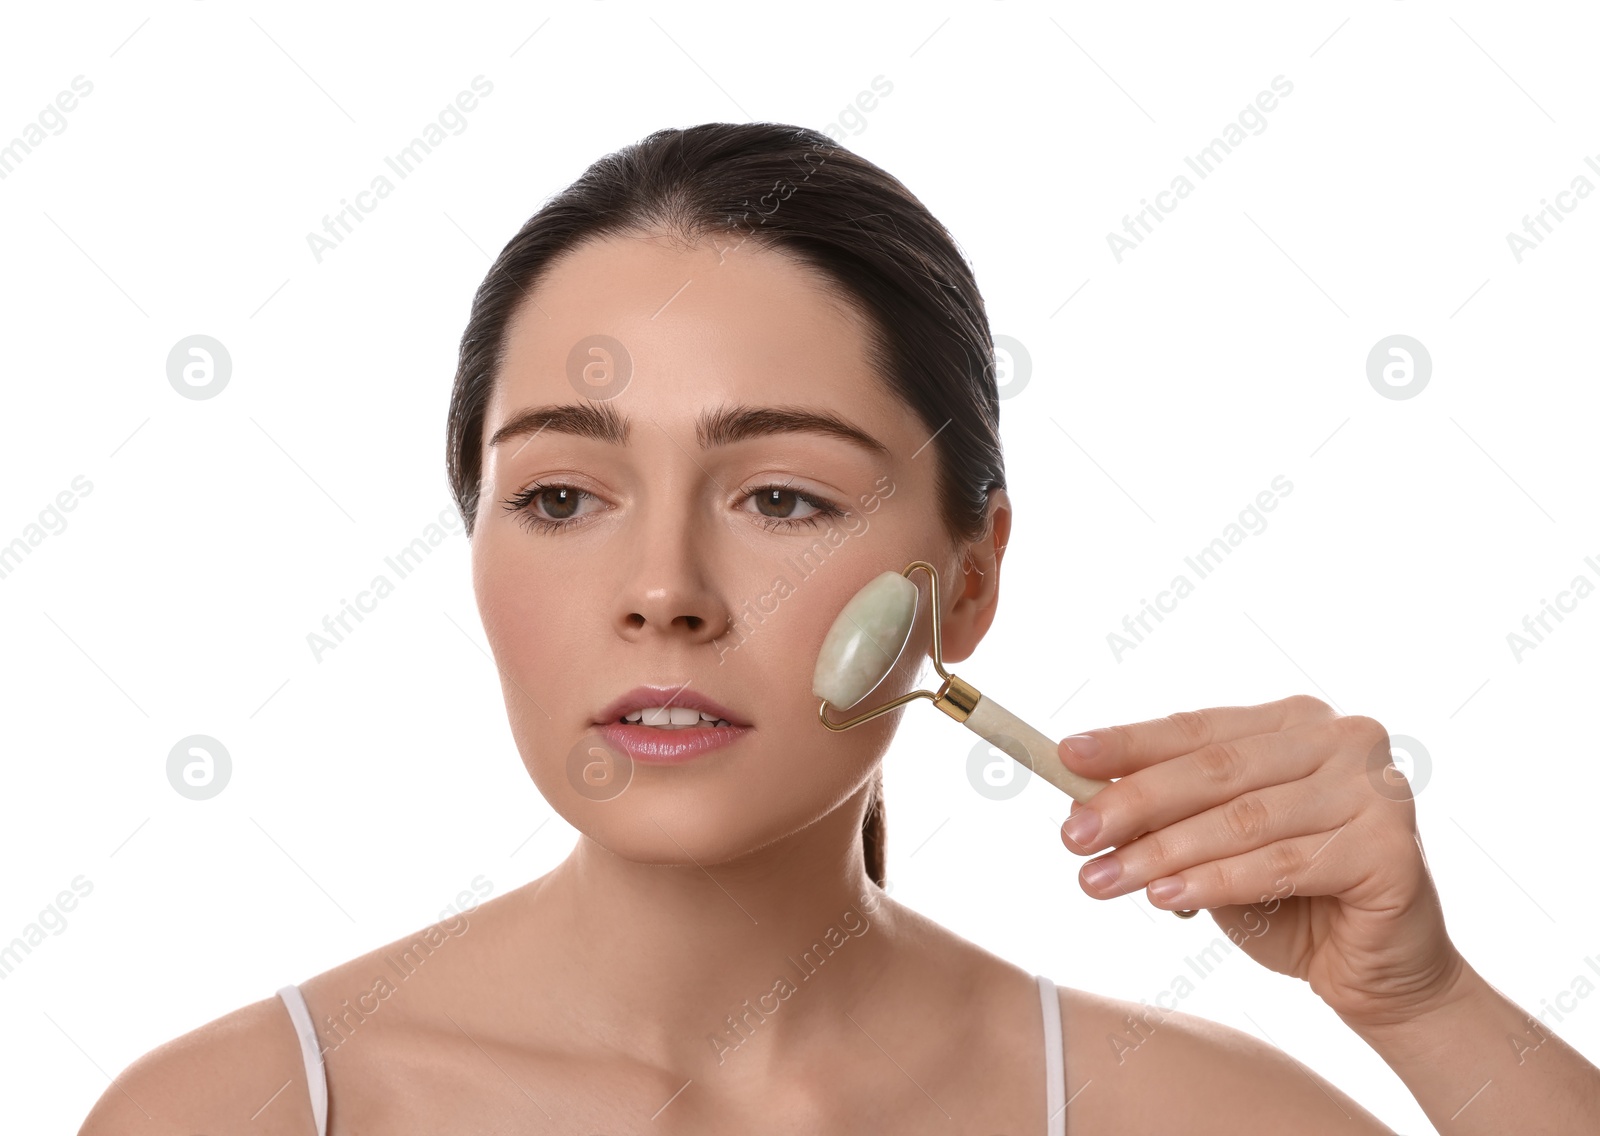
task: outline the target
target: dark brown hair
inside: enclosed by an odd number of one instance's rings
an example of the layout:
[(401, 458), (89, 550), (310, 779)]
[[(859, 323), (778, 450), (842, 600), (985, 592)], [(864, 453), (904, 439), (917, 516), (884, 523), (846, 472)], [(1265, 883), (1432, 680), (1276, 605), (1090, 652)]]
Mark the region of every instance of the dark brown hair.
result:
[[(711, 237), (725, 245), (749, 238), (818, 272), (842, 292), (868, 323), (869, 363), (925, 426), (937, 456), (936, 489), (951, 546), (981, 539), (987, 532), (988, 490), (1005, 485), (992, 336), (974, 275), (949, 233), (899, 180), (813, 129), (757, 121), (749, 124), (712, 123), (660, 131), (598, 160), (533, 215), (499, 253), (475, 296), (460, 347), (447, 424), (447, 468), (451, 489), (469, 536), (479, 504), (485, 412), (504, 355), (507, 325), (552, 264), (590, 240), (615, 235), (661, 235), (688, 245)], [(881, 767), (873, 785), (862, 827), (866, 872), (880, 888), (886, 882), (884, 805)]]

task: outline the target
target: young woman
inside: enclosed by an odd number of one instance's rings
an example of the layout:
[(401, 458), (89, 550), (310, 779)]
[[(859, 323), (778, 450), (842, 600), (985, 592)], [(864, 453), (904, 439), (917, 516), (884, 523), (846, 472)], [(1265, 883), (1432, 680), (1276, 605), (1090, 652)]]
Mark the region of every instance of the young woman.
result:
[[(981, 949), (885, 895), (885, 826), (879, 767), (900, 712), (838, 734), (819, 724), (811, 674), (822, 638), (849, 597), (877, 574), (925, 559), (940, 568), (944, 658), (967, 658), (993, 620), (1012, 515), (1004, 486), (990, 330), (972, 274), (947, 233), (899, 181), (814, 131), (758, 122), (663, 131), (599, 161), (528, 221), (487, 273), (463, 336), (448, 426), (448, 471), (471, 541), (474, 588), (520, 754), (539, 791), (582, 835), (564, 863), (526, 886), (213, 1021), (137, 1060), (106, 1092), (81, 1129), (89, 1136), (136, 1133), (789, 1133), (1388, 1133), (1357, 1101), (1272, 1047), (1222, 1025), (1053, 984)], [(1389, 762), (1382, 726), (1297, 696), (1261, 706), (1215, 708), (1067, 739), (1060, 758), (1078, 772), (1116, 782), (1069, 818), (1062, 839), (1074, 854), (1117, 849), (1087, 865), (1082, 886), (1099, 898), (1147, 887), (1156, 907), (1206, 910), (1262, 965), (1302, 978), (1395, 1069), (1442, 1132), (1490, 1134), (1600, 1130), (1600, 1072), (1485, 982), (1452, 946), (1424, 860), (1405, 783), (1372, 776)], [(872, 702), (916, 688), (931, 636), (924, 603), (913, 642)], [(1145, 1022), (1135, 1054), (1105, 1044), (1132, 1016)]]

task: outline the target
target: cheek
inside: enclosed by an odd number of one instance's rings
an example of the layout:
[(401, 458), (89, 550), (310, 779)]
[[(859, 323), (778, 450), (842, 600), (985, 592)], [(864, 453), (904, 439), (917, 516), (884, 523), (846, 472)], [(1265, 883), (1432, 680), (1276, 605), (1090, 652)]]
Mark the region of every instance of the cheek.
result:
[(593, 639), (592, 629), (585, 636), (580, 624), (592, 624), (595, 596), (584, 593), (582, 580), (565, 582), (522, 552), (489, 541), (474, 543), (472, 565), (473, 588), (482, 625), (495, 666), (499, 672), (511, 723), (523, 744), (542, 740), (525, 729), (553, 725), (549, 716), (569, 708), (560, 691), (573, 686), (571, 668), (561, 663), (572, 658), (584, 638)]
[(562, 616), (582, 607), (574, 602), (573, 589), (582, 586), (582, 576), (564, 580), (562, 573), (518, 543), (515, 535), (504, 532), (487, 534), (480, 530), (474, 537), (472, 552), (472, 585), (487, 635), (510, 644), (519, 637), (538, 640), (547, 632), (559, 630)]

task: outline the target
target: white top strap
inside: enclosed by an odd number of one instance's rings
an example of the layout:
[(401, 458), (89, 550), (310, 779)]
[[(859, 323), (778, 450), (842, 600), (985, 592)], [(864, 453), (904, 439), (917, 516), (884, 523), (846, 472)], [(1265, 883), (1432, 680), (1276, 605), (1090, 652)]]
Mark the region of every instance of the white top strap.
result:
[[(1065, 1136), (1065, 1080), (1062, 1031), (1059, 1002), (1055, 984), (1046, 976), (1036, 975), (1044, 1030), (1047, 1096), (1047, 1136)], [(310, 1098), (318, 1136), (326, 1136), (327, 1088), (324, 1068), (309, 1009), (297, 984), (278, 989), (277, 994), (284, 1003), (296, 1030), (305, 1067)]]
[(1066, 1124), (1066, 1101), (1061, 1012), (1056, 986), (1050, 978), (1037, 974), (1044, 1028), (1047, 1094), (1047, 1136), (1065, 1136)]
[(305, 1067), (310, 1099), (318, 1136), (327, 1136), (327, 1082), (320, 1049), (307, 1003), (297, 985), (287, 985), (276, 992), (285, 1005), (297, 1034)]

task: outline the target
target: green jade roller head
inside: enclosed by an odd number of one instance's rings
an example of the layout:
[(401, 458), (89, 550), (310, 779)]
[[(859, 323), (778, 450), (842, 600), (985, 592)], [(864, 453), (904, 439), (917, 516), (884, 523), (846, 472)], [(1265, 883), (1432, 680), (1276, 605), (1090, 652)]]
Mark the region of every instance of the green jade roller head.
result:
[[(920, 697), (931, 699), (939, 709), (1077, 801), (1086, 802), (1111, 782), (1086, 778), (1072, 771), (1059, 759), (1058, 744), (943, 667), (940, 636), (938, 576), (933, 564), (915, 560), (901, 572), (885, 571), (860, 589), (847, 603), (823, 640), (814, 674), (813, 693), (820, 698), (819, 720), (830, 731), (843, 732)], [(920, 592), (908, 576), (919, 568), (929, 573), (933, 619), (932, 661), (943, 682), (938, 691), (915, 690), (873, 710), (841, 722), (830, 721), (829, 705), (848, 711), (880, 685), (904, 653), (915, 619)], [(1197, 913), (1191, 910), (1173, 912), (1185, 919)]]

